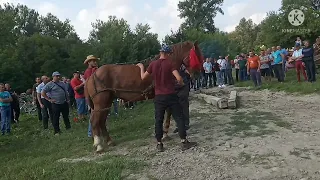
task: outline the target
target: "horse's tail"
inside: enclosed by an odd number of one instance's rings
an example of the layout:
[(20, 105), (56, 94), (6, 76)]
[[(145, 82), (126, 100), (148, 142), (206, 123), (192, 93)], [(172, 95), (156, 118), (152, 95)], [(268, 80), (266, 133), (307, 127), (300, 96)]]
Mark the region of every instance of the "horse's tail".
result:
[(94, 109), (93, 101), (92, 100), (89, 94), (88, 89), (87, 83), (86, 82), (84, 90), (85, 98), (87, 103), (90, 108), (90, 109)]

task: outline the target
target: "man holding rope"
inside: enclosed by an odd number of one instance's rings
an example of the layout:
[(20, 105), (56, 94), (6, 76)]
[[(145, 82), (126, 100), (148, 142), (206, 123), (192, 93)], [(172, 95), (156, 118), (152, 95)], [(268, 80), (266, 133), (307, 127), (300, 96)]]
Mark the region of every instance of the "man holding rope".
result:
[[(97, 60), (99, 60), (99, 58), (94, 57), (96, 56), (90, 55), (89, 55), (84, 62), (84, 64), (88, 65), (88, 67), (85, 71), (83, 76), (84, 80), (86, 80), (98, 69)], [(91, 120), (91, 116), (89, 120), (88, 131), (88, 137), (92, 137), (92, 133)], [(88, 105), (89, 110), (90, 112), (90, 108)]]

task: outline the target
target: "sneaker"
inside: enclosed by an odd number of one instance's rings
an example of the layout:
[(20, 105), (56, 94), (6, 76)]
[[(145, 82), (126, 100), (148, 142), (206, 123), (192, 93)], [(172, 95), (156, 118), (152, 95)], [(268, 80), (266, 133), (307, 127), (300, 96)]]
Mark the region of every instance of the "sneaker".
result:
[(223, 83), (222, 88), (226, 87)]
[(159, 143), (161, 144), (157, 144), (156, 149), (157, 147), (158, 152), (164, 152), (164, 150), (163, 143)]
[(217, 87), (222, 88), (222, 86), (220, 85)]
[(181, 147), (182, 151), (184, 151), (193, 147), (197, 146), (197, 143), (195, 142), (190, 142), (187, 140), (183, 141), (185, 142), (181, 142)]

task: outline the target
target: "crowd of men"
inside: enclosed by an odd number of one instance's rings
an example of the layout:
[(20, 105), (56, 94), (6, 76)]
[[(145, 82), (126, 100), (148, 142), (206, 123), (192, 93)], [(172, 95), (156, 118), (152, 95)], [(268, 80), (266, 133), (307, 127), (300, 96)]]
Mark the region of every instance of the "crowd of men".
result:
[(246, 81), (251, 79), (253, 82), (255, 87), (260, 88), (262, 84), (262, 76), (266, 82), (270, 82), (272, 78), (276, 78), (282, 84), (285, 80), (285, 76), (288, 68), (295, 68), (297, 75), (297, 81), (301, 83), (301, 72), (305, 80), (313, 84), (316, 80), (316, 68), (314, 59), (314, 55), (317, 53), (317, 49), (310, 45), (309, 41), (304, 41), (304, 45), (302, 48), (302, 41), (298, 37), (292, 52), (290, 52), (286, 49), (279, 46), (261, 50), (258, 56), (254, 51), (250, 51), (248, 54), (242, 53), (236, 56), (234, 60), (229, 60), (229, 56), (224, 57), (220, 56), (218, 60), (211, 58), (206, 58), (206, 60), (203, 64), (203, 69), (201, 75), (192, 82), (191, 86), (194, 90), (198, 90), (200, 87), (204, 88), (208, 88), (216, 86), (223, 88), (226, 84), (231, 85), (235, 84), (232, 71), (235, 70), (236, 81)]

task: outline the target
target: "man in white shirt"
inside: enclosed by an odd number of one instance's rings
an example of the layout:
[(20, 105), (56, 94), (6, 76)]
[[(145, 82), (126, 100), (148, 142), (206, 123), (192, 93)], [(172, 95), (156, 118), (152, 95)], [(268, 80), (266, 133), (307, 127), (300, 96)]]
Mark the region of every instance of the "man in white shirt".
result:
[(295, 61), (295, 65), (297, 74), (297, 78), (298, 82), (301, 82), (300, 77), (300, 72), (301, 70), (304, 77), (305, 81), (307, 81), (307, 78), (304, 66), (303, 67), (302, 56), (303, 58), (302, 54), (302, 50), (300, 44), (296, 44), (295, 49), (291, 58), (291, 60)]
[(207, 57), (206, 62), (203, 63), (203, 66), (205, 74), (204, 87), (207, 88), (208, 88), (207, 83), (208, 85), (208, 79), (209, 81), (209, 87), (212, 87), (212, 70), (213, 72), (212, 62), (211, 64), (209, 57), (208, 59)]
[[(48, 129), (48, 124), (49, 118), (50, 116), (51, 123), (53, 118), (52, 106), (51, 102), (50, 102), (44, 98), (41, 94), (42, 91), (46, 84), (50, 81), (49, 77), (48, 77), (44, 75), (44, 76), (41, 77), (42, 83), (39, 84), (36, 88), (37, 95), (37, 99), (39, 103), (41, 108), (42, 116), (43, 125), (44, 129)], [(47, 92), (47, 96), (50, 97), (50, 94), (48, 93)]]
[(238, 83), (239, 79), (239, 69), (240, 69), (238, 61), (239, 61), (239, 55), (237, 55), (234, 60), (234, 62), (236, 73), (235, 71), (236, 75), (236, 80)]
[(219, 56), (219, 58), (217, 62), (219, 64), (220, 70), (218, 74), (218, 84), (220, 88), (225, 87), (224, 81), (225, 83), (226, 67), (227, 63), (225, 59), (221, 56)]

